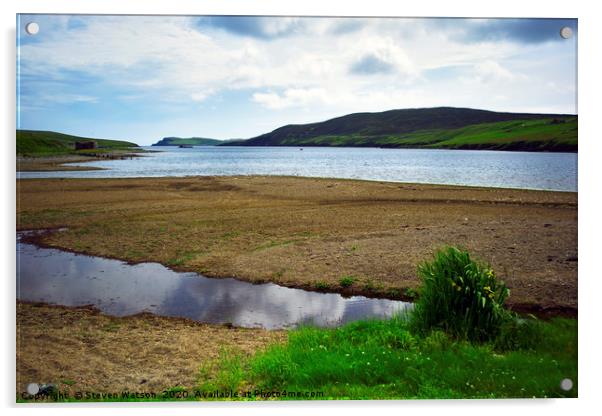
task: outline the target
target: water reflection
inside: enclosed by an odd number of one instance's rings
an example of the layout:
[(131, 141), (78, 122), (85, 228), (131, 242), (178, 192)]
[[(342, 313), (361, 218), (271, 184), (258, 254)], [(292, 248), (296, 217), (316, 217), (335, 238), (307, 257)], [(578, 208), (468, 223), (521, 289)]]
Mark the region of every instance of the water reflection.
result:
[(41, 248), (17, 241), (17, 299), (29, 301), (38, 301), (69, 306), (94, 305), (107, 314), (122, 316), (145, 311), (164, 316), (183, 317), (210, 323), (229, 323), (244, 327), (262, 327), (270, 329), (293, 327), (305, 322), (321, 326), (332, 326), (360, 319), (390, 316), (409, 307), (408, 303), (383, 299), (370, 299), (360, 296), (345, 298), (337, 294), (324, 294), (282, 287), (271, 283), (256, 285), (232, 279), (217, 279), (207, 278), (194, 273), (177, 273), (157, 263), (130, 265), (120, 261), (70, 253), (55, 249)]

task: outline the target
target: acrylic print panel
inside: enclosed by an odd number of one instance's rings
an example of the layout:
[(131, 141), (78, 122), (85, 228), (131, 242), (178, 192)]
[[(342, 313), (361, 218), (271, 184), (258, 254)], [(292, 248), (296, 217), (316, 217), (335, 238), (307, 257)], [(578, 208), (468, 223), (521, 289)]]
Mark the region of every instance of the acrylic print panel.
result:
[(34, 15), (17, 15), (17, 315), (16, 400), (20, 402), (385, 399), (552, 398), (577, 397), (577, 129), (576, 68), (578, 27), (576, 19), (519, 19)]

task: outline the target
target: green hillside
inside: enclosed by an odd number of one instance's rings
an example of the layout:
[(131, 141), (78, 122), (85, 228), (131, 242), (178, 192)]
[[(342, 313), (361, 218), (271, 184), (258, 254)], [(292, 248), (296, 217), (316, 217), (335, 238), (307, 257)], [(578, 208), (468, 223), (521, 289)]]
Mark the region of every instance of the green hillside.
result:
[(282, 141), (282, 146), (336, 146), (359, 147), (414, 148), (482, 149), (501, 150), (560, 151), (577, 151), (577, 118), (573, 117), (557, 124), (551, 119), (521, 120), (505, 122), (476, 124), (457, 129), (445, 130), (428, 130), (414, 132), (402, 135), (372, 136), (351, 135), (347, 136), (323, 136), (307, 139), (286, 139)]
[(358, 147), (421, 148), (483, 149), (538, 151), (577, 151), (577, 116), (540, 114), (500, 113), (481, 110), (450, 108), (399, 110), (394, 110), (382, 113), (362, 113), (345, 116), (319, 123), (286, 126), (269, 133), (235, 144), (247, 146), (325, 146)]
[(222, 143), (222, 141), (215, 139), (196, 137), (187, 138), (173, 137), (166, 137), (151, 146), (177, 146), (182, 145), (205, 146), (213, 146)]
[(96, 141), (98, 147), (95, 151), (100, 152), (104, 151), (128, 149), (133, 147), (135, 148), (139, 146), (132, 142), (115, 140), (88, 138), (70, 135), (49, 131), (23, 130), (16, 130), (16, 154), (22, 156), (42, 156), (61, 155), (73, 153), (76, 154), (83, 151), (77, 151), (74, 149), (76, 141), (87, 141), (92, 140)]

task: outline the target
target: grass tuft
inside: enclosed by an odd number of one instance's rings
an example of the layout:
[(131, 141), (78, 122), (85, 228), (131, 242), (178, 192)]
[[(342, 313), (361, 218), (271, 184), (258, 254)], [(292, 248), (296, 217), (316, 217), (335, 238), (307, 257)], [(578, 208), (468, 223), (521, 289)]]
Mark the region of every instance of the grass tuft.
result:
[(345, 276), (340, 279), (339, 283), (341, 287), (346, 288), (350, 287), (354, 284), (357, 279), (356, 277), (352, 276)]
[(460, 339), (479, 342), (489, 341), (499, 336), (503, 323), (513, 319), (509, 311), (503, 307), (509, 291), (504, 284), (498, 281), (494, 272), (491, 268), (473, 259), (467, 251), (452, 247), (447, 247), (435, 253), (433, 261), (419, 264), (418, 272), (422, 281), (421, 294), (412, 317), (413, 327), (420, 332), (427, 333), (434, 329), (439, 329)]

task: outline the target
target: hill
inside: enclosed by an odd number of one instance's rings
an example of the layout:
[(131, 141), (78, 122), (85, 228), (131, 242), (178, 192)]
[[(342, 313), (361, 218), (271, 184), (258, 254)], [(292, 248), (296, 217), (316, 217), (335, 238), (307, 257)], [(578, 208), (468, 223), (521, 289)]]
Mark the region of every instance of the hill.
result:
[(16, 153), (20, 156), (40, 156), (61, 155), (81, 152), (75, 150), (75, 142), (82, 141), (95, 141), (98, 147), (95, 152), (136, 148), (139, 146), (132, 142), (116, 140), (89, 138), (70, 135), (49, 131), (25, 130), (16, 130)]
[(166, 137), (151, 146), (177, 146), (182, 145), (205, 146), (215, 146), (223, 142), (220, 140), (207, 138), (195, 137), (188, 138), (172, 137)]
[(283, 126), (273, 131), (242, 142), (221, 144), (244, 146), (327, 146), (360, 147), (425, 148), (484, 149), (540, 151), (577, 151), (577, 116), (561, 114), (507, 113), (461, 108), (440, 107), (436, 108), (392, 110), (378, 113), (356, 113), (317, 123)]

